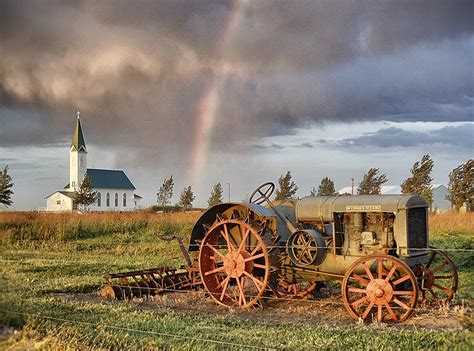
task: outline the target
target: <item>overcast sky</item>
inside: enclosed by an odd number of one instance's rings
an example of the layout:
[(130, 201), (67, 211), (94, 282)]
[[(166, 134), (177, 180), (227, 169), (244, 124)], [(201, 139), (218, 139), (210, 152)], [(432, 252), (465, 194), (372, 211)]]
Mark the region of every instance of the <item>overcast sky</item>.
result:
[(89, 168), (124, 168), (147, 205), (155, 201), (155, 195), (164, 178), (173, 175), (176, 185), (174, 202), (184, 186), (191, 185), (197, 196), (196, 205), (205, 205), (212, 185), (220, 180), (226, 191), (230, 182), (232, 200), (241, 200), (261, 182), (274, 180), (290, 169), (303, 197), (326, 176), (332, 177), (338, 189), (350, 185), (351, 176), (359, 181), (368, 168), (377, 167), (387, 174), (390, 184), (399, 185), (409, 174), (409, 168), (427, 152), (435, 160), (434, 183), (446, 183), (450, 170), (474, 156), (474, 1), (353, 1), (345, 0), (311, 1), (4, 1), (0, 3), (0, 167), (8, 165), (15, 182), (14, 209), (32, 209), (45, 206), (44, 197), (68, 184), (68, 150), (75, 123), (76, 111), (80, 110), (87, 147)]

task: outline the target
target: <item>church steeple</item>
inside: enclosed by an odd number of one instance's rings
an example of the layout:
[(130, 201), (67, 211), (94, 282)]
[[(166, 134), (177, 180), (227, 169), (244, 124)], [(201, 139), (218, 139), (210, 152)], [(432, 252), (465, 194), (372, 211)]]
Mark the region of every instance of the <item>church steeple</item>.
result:
[(77, 111), (77, 122), (73, 136), (71, 147), (73, 150), (78, 151), (83, 151), (87, 152), (87, 151), (84, 139), (80, 120), (80, 113), (81, 112)]
[(82, 130), (80, 119), (80, 113), (78, 110), (77, 115), (77, 121), (71, 145), (70, 152), (70, 180), (69, 187), (72, 192), (78, 189), (87, 171), (87, 151)]

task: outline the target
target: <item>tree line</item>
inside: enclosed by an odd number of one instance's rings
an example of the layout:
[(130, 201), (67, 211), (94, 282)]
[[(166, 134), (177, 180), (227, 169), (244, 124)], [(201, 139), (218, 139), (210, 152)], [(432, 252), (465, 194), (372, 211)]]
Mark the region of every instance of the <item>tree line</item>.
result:
[[(169, 178), (165, 178), (162, 184), (157, 193), (157, 203), (161, 205), (163, 212), (166, 206), (170, 204), (173, 195), (174, 187), (174, 182), (172, 174)], [(188, 210), (192, 208), (193, 201), (195, 200), (195, 196), (192, 190), (192, 186), (187, 186), (181, 191), (177, 205), (185, 210)], [(210, 207), (218, 204), (223, 202), (223, 190), (222, 186), (220, 182), (217, 182), (212, 188), (210, 196), (208, 200), (208, 206)]]
[[(454, 208), (459, 209), (466, 204), (467, 210), (473, 210), (474, 192), (474, 160), (470, 159), (457, 167), (450, 172), (448, 186), (449, 194), (447, 198), (452, 204)], [(435, 164), (428, 154), (424, 154), (420, 161), (415, 162), (410, 170), (411, 175), (400, 184), (402, 194), (417, 194), (422, 196), (430, 206), (433, 201), (432, 178), (431, 173)], [(369, 168), (358, 185), (356, 194), (363, 195), (373, 195), (380, 194), (382, 185), (388, 181), (386, 174), (382, 173), (379, 168)], [(292, 179), (291, 172), (287, 170), (286, 174), (280, 176), (278, 180), (278, 188), (276, 192), (275, 200), (283, 200), (294, 198), (299, 187)], [(85, 207), (93, 203), (96, 199), (96, 194), (93, 190), (90, 178), (86, 176), (82, 182), (80, 188), (74, 193), (73, 198), (76, 203)], [(14, 184), (6, 166), (0, 173), (0, 205), (9, 206), (13, 203), (11, 199), (13, 193), (12, 188)], [(171, 203), (174, 190), (174, 182), (172, 174), (169, 178), (165, 178), (157, 193), (157, 202), (163, 209)], [(310, 192), (309, 196), (331, 196), (337, 194), (334, 183), (329, 177), (324, 177), (317, 188), (313, 187)], [(186, 210), (191, 209), (195, 196), (190, 185), (182, 189), (177, 206)], [(207, 202), (209, 207), (216, 205), (223, 202), (223, 185), (219, 182), (212, 186), (210, 196)]]
[[(450, 172), (448, 186), (449, 194), (446, 199), (452, 202), (453, 207), (459, 210), (465, 204), (468, 210), (473, 211), (474, 191), (474, 160), (470, 159), (457, 167)], [(420, 161), (415, 162), (410, 170), (411, 175), (400, 184), (402, 194), (417, 194), (423, 197), (430, 206), (433, 202), (433, 194), (431, 173), (434, 167), (434, 163), (429, 154), (424, 154)], [(380, 172), (380, 168), (369, 168), (358, 185), (357, 190), (357, 195), (374, 195), (381, 194), (381, 188), (388, 180), (386, 174)], [(299, 188), (292, 179), (291, 172), (287, 170), (287, 173), (279, 178), (279, 189), (277, 190), (275, 200), (283, 200), (293, 198)], [(321, 182), (318, 188), (313, 187), (309, 195), (312, 196), (329, 196), (337, 194), (333, 181), (328, 177), (324, 177)]]
[[(472, 204), (474, 195), (474, 160), (471, 159), (455, 168), (450, 174), (448, 187), (449, 193), (448, 199), (457, 210), (466, 203), (469, 209), (473, 208)], [(435, 163), (428, 154), (424, 154), (420, 161), (415, 162), (410, 170), (411, 175), (400, 184), (402, 194), (417, 194), (423, 197), (430, 206), (433, 201), (432, 179), (431, 174)], [(381, 194), (382, 185), (388, 182), (388, 177), (377, 168), (369, 168), (358, 185), (357, 190), (357, 195), (374, 195)], [(276, 191), (275, 200), (287, 200), (295, 197), (299, 188), (297, 184), (293, 181), (291, 171), (287, 171), (284, 175), (279, 176), (278, 187)], [(174, 182), (172, 177), (165, 179), (157, 194), (157, 200), (164, 210), (165, 206), (170, 204), (173, 193)], [(334, 182), (328, 177), (324, 177), (317, 188), (313, 187), (310, 192), (309, 196), (331, 196), (337, 194)], [(183, 188), (177, 205), (185, 209), (190, 209), (195, 198), (190, 186)], [(212, 188), (208, 203), (209, 207), (223, 202), (223, 191), (221, 183), (216, 183)]]

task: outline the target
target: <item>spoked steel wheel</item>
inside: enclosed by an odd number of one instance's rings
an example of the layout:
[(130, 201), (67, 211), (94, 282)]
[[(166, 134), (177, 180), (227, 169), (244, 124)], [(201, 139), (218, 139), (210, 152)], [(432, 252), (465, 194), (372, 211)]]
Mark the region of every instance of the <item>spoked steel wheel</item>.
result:
[(305, 266), (313, 264), (316, 260), (318, 251), (318, 244), (308, 233), (304, 231), (299, 231), (297, 236), (293, 234), (290, 238), (288, 245), (288, 251), (290, 256), (292, 260), (295, 264)]
[(269, 252), (260, 233), (244, 220), (233, 219), (218, 221), (208, 232), (201, 244), (199, 256), (199, 264), (200, 272), (205, 288), (218, 303), (230, 307), (239, 307), (243, 308), (255, 305), (265, 293), (268, 284), (270, 268)]
[(418, 295), (418, 285), (416, 277), (408, 265), (399, 259), (389, 255), (382, 254), (363, 257), (352, 264), (345, 274), (342, 284), (342, 295), (344, 304), (347, 310), (352, 317), (357, 320), (361, 319), (364, 320), (374, 313), (378, 322), (386, 321), (393, 322), (401, 322), (406, 320), (411, 314), (416, 306)]
[(458, 285), (458, 276), (456, 267), (445, 251), (438, 250), (433, 247), (433, 251), (429, 255), (428, 261), (425, 266), (420, 266), (415, 272), (418, 277), (422, 279), (420, 281), (421, 299), (422, 303), (426, 305), (432, 305), (451, 301), (456, 293)]

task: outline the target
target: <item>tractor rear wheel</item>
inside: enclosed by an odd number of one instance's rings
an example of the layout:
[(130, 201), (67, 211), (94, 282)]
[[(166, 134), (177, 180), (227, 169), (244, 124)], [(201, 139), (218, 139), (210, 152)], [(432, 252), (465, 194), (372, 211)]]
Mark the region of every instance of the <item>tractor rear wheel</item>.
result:
[(199, 259), (200, 274), (205, 288), (217, 303), (232, 308), (247, 308), (259, 303), (268, 287), (270, 272), (270, 254), (261, 232), (252, 227), (248, 222), (240, 219), (225, 219), (217, 222), (209, 229), (200, 246)]
[(341, 288), (343, 301), (346, 309), (353, 318), (357, 320), (361, 319), (366, 320), (374, 309), (375, 318), (379, 322), (403, 322), (411, 315), (416, 306), (418, 295), (418, 283), (414, 274), (408, 265), (399, 259), (389, 255), (383, 254), (377, 254), (360, 258), (350, 266), (344, 276)]
[(456, 267), (445, 251), (431, 247), (431, 252), (427, 263), (415, 270), (415, 274), (420, 278), (421, 302), (425, 305), (432, 305), (446, 303), (452, 300), (457, 290), (458, 284), (458, 276)]

